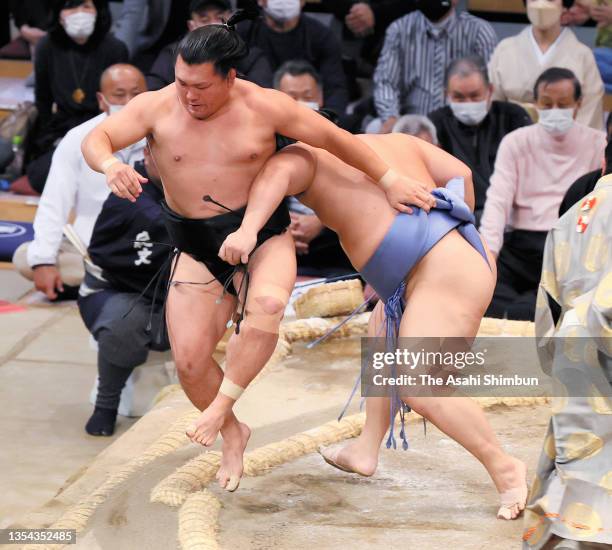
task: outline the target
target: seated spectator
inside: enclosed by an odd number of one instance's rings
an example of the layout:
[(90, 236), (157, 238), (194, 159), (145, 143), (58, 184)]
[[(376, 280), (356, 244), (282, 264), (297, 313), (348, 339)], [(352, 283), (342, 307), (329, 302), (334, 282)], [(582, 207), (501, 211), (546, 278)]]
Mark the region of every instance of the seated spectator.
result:
[[(350, 273), (354, 271), (340, 244), (336, 233), (324, 226), (313, 211), (299, 202), (295, 197), (289, 197), (289, 204), (291, 223), (290, 229), (294, 238), (297, 254), (298, 274), (305, 276), (317, 276), (330, 277)], [(274, 87), (315, 110), (320, 110), (323, 106), (324, 97), (321, 78), (312, 65), (305, 61), (297, 60), (285, 62), (276, 72), (274, 76)]]
[(161, 268), (159, 285), (166, 285), (169, 270), (163, 270), (164, 262), (168, 268), (169, 247), (160, 244), (169, 241), (163, 220), (160, 203), (164, 195), (159, 176), (145, 147), (145, 167), (137, 163), (136, 170), (149, 180), (142, 187), (143, 191), (135, 204), (111, 194), (105, 201), (95, 224), (88, 250), (92, 262), (86, 262), (85, 278), (79, 292), (79, 310), (86, 326), (98, 343), (98, 389), (94, 412), (84, 428), (90, 435), (111, 436), (114, 431), (121, 392), (134, 368), (146, 362), (149, 350), (164, 351), (169, 348), (163, 315), (163, 294), (155, 296), (155, 285), (147, 286)]
[[(226, 0), (191, 0), (190, 9), (191, 18), (187, 23), (188, 30), (190, 31), (209, 24), (220, 24), (229, 19), (231, 12), (230, 3)], [(253, 47), (246, 58), (240, 61), (238, 65), (238, 74), (248, 80), (263, 87), (272, 87), (272, 70), (268, 60), (259, 48)], [(175, 78), (174, 70), (175, 60), (175, 50), (178, 42), (173, 42), (162, 49), (147, 75), (147, 85), (149, 90), (157, 90), (173, 82)]]
[(384, 45), (374, 75), (374, 98), (376, 110), (382, 123), (380, 133), (390, 132), (400, 114), (426, 114), (445, 105), (444, 78), (446, 69), (453, 59), (470, 55), (478, 55), (488, 61), (497, 43), (497, 37), (490, 24), (465, 12), (457, 13), (456, 8), (457, 0), (419, 0), (419, 10), (394, 21), (387, 29)]
[(429, 117), (435, 125), (441, 148), (462, 161), (472, 170), (475, 196), (475, 214), (477, 226), (480, 222), (491, 175), (493, 171), (496, 156), (499, 145), (504, 136), (518, 128), (531, 124), (531, 120), (526, 111), (519, 106), (508, 102), (492, 101), (492, 87), (489, 81), (486, 66), (481, 58), (467, 57), (453, 61), (446, 72), (445, 87), (449, 105), (430, 113)]
[(113, 29), (114, 35), (125, 44), (129, 52), (131, 62), (146, 74), (159, 53), (167, 45), (180, 39), (185, 33), (186, 22), (189, 18), (189, 10), (190, 0), (122, 0), (123, 7)]
[(593, 191), (600, 178), (612, 173), (612, 142), (610, 130), (610, 120), (612, 117), (608, 117), (608, 140), (603, 161), (603, 168), (599, 168), (580, 177), (571, 185), (564, 197), (559, 209), (559, 217), (563, 216), (571, 207)]
[(600, 130), (603, 125), (603, 112), (602, 102), (604, 87), (592, 51), (578, 40), (572, 30), (561, 26), (562, 6), (569, 7), (574, 0), (527, 0), (527, 14), (531, 24), (517, 35), (501, 41), (493, 54), (489, 67), (490, 78), (493, 85), (493, 100), (499, 100), (530, 104), (534, 102), (533, 90), (535, 81), (544, 70), (551, 67), (559, 67), (569, 69), (577, 76), (583, 91), (583, 98), (577, 117), (578, 122)]
[(398, 133), (402, 133), (420, 138), (434, 145), (439, 145), (438, 137), (436, 128), (430, 119), (422, 115), (404, 115), (398, 119), (391, 132)]
[[(534, 92), (539, 118), (539, 123), (519, 129), (504, 137), (499, 147), (495, 168), (487, 194), (480, 230), (491, 251), (497, 258), (498, 282), (487, 315), (495, 317), (533, 321), (537, 288), (540, 278), (543, 251), (547, 233), (557, 221), (559, 206), (568, 188), (577, 177), (600, 166), (606, 142), (606, 133), (578, 123), (576, 119), (581, 100), (581, 84), (572, 72), (562, 68), (550, 68), (537, 79)], [(511, 227), (504, 236), (505, 226)]]
[[(146, 90), (144, 77), (140, 71), (131, 65), (118, 64), (107, 68), (101, 78), (97, 100), (103, 113), (69, 131), (61, 141), (54, 153), (48, 178), (34, 220), (34, 241), (22, 244), (14, 253), (13, 263), (22, 276), (34, 281), (36, 288), (45, 293), (48, 299), (55, 300), (59, 297), (75, 298), (77, 289), (84, 276), (82, 257), (70, 243), (62, 238), (63, 228), (67, 223), (73, 209), (75, 214), (73, 225), (76, 234), (86, 247), (89, 243), (93, 226), (104, 201), (109, 193), (105, 176), (90, 169), (81, 154), (81, 142), (88, 133), (107, 116), (124, 105), (134, 96)], [(125, 163), (131, 164), (142, 158), (143, 143), (137, 143), (117, 153)]]
[(101, 75), (105, 69), (114, 64), (127, 61), (127, 51), (124, 45), (110, 34), (110, 16), (106, 0), (68, 0), (58, 2), (54, 7), (52, 23), (48, 34), (38, 42), (35, 55), (35, 93), (38, 118), (34, 132), (31, 159), (27, 171), (30, 184), (37, 192), (42, 192), (51, 162), (53, 151), (57, 143), (68, 131), (99, 114), (99, 101), (96, 95)]
[(382, 45), (386, 29), (395, 20), (415, 10), (417, 5), (417, 0), (371, 0), (367, 1), (351, 0), (322, 0), (322, 6), (344, 24), (344, 40), (355, 41), (363, 41), (359, 49), (361, 58), (372, 66), (376, 64)]
[(274, 88), (287, 94), (297, 101), (302, 103), (316, 111), (324, 107), (323, 84), (320, 75), (310, 63), (302, 60), (292, 60), (286, 62), (278, 69), (274, 75)]
[(342, 65), (340, 44), (330, 29), (315, 19), (300, 12), (305, 0), (259, 0), (259, 4), (263, 7), (263, 17), (253, 21), (246, 21), (239, 24), (237, 29), (249, 47), (259, 47), (269, 60), (273, 71), (277, 70), (284, 62), (295, 59), (306, 60), (314, 66), (321, 76), (325, 93), (325, 106), (339, 115), (344, 114), (348, 100), (346, 79)]

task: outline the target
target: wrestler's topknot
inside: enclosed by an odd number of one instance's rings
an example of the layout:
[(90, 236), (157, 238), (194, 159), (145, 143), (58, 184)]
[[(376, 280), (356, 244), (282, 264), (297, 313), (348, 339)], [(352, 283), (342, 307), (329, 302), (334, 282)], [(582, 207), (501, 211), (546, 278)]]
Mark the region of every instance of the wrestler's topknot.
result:
[(189, 65), (195, 65), (205, 63), (213, 63), (218, 74), (225, 78), (232, 67), (236, 68), (239, 61), (248, 55), (249, 50), (247, 45), (235, 29), (236, 24), (244, 20), (253, 20), (259, 16), (259, 9), (256, 1), (250, 0), (246, 8), (235, 11), (226, 23), (206, 25), (188, 33), (179, 43), (176, 49), (176, 55), (181, 57), (184, 62)]

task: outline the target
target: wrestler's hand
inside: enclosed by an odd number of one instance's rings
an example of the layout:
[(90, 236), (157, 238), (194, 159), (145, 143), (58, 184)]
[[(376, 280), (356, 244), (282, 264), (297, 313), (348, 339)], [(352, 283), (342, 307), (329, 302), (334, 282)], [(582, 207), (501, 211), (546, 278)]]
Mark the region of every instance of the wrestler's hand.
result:
[(104, 173), (107, 179), (107, 184), (111, 190), (116, 196), (130, 200), (134, 203), (142, 191), (141, 184), (149, 181), (142, 176), (130, 165), (120, 162), (115, 162), (106, 169)]
[(227, 236), (220, 248), (218, 256), (223, 260), (232, 265), (236, 265), (240, 263), (247, 264), (249, 256), (257, 244), (257, 234), (246, 231), (241, 228)]
[(436, 201), (427, 185), (412, 178), (397, 174), (392, 182), (385, 186), (385, 191), (389, 204), (394, 208), (401, 212), (412, 214), (414, 210), (407, 205), (413, 205), (421, 208), (428, 213), (431, 208), (435, 206)]

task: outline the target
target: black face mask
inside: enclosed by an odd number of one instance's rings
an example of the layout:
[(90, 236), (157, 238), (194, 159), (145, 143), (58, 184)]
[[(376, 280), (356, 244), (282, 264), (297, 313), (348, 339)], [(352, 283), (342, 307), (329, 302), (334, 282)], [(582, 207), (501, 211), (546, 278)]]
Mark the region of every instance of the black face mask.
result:
[(433, 22), (436, 22), (443, 18), (452, 8), (452, 0), (417, 0), (417, 9), (421, 11), (426, 18)]

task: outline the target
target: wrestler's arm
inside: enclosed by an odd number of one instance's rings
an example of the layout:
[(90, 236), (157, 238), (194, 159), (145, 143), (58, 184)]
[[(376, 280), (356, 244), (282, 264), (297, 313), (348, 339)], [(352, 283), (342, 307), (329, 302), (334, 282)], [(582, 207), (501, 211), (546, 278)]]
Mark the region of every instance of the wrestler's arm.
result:
[(88, 133), (82, 143), (81, 148), (84, 157), (89, 166), (94, 170), (106, 174), (107, 182), (113, 193), (122, 198), (127, 198), (133, 202), (142, 190), (140, 184), (148, 181), (135, 171), (132, 167), (121, 162), (113, 153), (139, 141), (151, 133), (153, 124), (151, 115), (155, 110), (156, 97), (155, 92), (141, 93), (134, 98), (118, 112), (108, 117)]
[(444, 187), (453, 178), (460, 177), (464, 179), (464, 200), (473, 213), (475, 205), (475, 199), (471, 169), (463, 162), (439, 148), (423, 140), (406, 135), (404, 137), (410, 140), (412, 144), (416, 144), (420, 151), (421, 156), (427, 167), (437, 187)]
[(292, 145), (273, 155), (264, 165), (255, 179), (250, 189), (245, 215), (239, 229), (226, 238), (219, 251), (219, 257), (230, 264), (247, 263), (249, 255), (255, 247), (258, 234), (286, 196), (298, 194), (306, 190), (314, 178), (316, 167), (316, 162), (314, 154), (299, 145)]
[(395, 173), (370, 147), (353, 135), (338, 127), (315, 111), (301, 105), (285, 94), (275, 90), (259, 89), (256, 100), (258, 112), (265, 113), (267, 119), (272, 121), (276, 132), (318, 148), (325, 149), (343, 161), (368, 175), (372, 180), (381, 184), (391, 205), (402, 212), (413, 212), (407, 205), (411, 203), (428, 211), (435, 203), (425, 184)]

